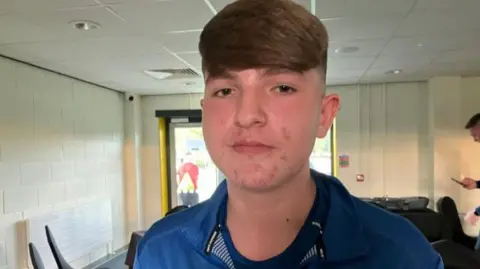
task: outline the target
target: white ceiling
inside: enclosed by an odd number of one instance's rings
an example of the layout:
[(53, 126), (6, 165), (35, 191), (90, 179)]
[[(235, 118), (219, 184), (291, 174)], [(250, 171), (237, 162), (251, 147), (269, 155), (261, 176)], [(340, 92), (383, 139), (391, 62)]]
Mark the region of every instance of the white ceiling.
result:
[[(0, 0), (0, 54), (74, 77), (118, 90), (146, 94), (163, 94), (197, 92), (203, 91), (201, 78), (168, 80), (158, 80), (146, 75), (143, 71), (149, 69), (180, 69), (189, 68), (200, 73), (200, 57), (197, 51), (198, 38), (201, 30), (214, 13), (233, 0)], [(420, 80), (439, 75), (480, 75), (480, 0), (297, 0), (302, 4), (324, 21), (331, 38), (327, 84), (332, 85), (358, 83)], [(90, 31), (76, 30), (68, 23), (73, 20), (90, 20), (100, 24), (101, 28)], [(334, 53), (337, 47), (357, 46), (358, 52), (347, 54)], [(396, 75), (384, 73), (394, 69), (403, 69), (402, 73)]]

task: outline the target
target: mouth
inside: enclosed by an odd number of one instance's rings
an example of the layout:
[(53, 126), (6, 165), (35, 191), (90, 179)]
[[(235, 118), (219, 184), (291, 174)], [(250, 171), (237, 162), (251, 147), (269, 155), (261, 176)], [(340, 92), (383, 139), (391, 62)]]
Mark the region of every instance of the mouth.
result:
[(273, 147), (260, 142), (254, 141), (238, 141), (233, 144), (232, 147), (234, 151), (240, 154), (249, 155), (253, 155), (264, 154), (269, 152), (274, 149), (273, 148)]

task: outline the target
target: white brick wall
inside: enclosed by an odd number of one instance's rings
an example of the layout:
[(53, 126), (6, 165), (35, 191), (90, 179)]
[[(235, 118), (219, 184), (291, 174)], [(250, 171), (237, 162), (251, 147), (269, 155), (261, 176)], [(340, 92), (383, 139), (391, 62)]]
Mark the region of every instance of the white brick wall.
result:
[(109, 196), (112, 200), (112, 205), (114, 240), (113, 245), (114, 249), (126, 244), (127, 240), (125, 233), (122, 155), (123, 133), (123, 98), (121, 94), (103, 89), (42, 70), (0, 58), (0, 268), (22, 268), (21, 258), (24, 253), (19, 253), (18, 248), (24, 243), (17, 239), (15, 223), (30, 216), (75, 205), (86, 199)]

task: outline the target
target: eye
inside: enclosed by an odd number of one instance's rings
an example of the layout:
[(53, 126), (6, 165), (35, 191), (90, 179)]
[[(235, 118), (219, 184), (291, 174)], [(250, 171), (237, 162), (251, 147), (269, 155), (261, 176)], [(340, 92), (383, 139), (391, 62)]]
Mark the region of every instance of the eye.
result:
[(280, 93), (285, 94), (296, 92), (296, 91), (297, 90), (292, 87), (285, 85), (280, 85), (276, 87), (275, 90)]
[(222, 97), (230, 95), (232, 93), (232, 89), (228, 88), (224, 88), (224, 89), (219, 90), (214, 93), (214, 96), (218, 97)]

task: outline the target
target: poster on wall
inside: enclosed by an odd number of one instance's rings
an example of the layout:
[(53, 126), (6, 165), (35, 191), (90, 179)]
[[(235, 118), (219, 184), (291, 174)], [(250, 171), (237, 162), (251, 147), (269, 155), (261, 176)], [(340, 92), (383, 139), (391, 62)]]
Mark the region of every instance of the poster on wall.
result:
[(340, 168), (348, 168), (349, 166), (349, 155), (343, 154), (339, 156), (339, 164)]

